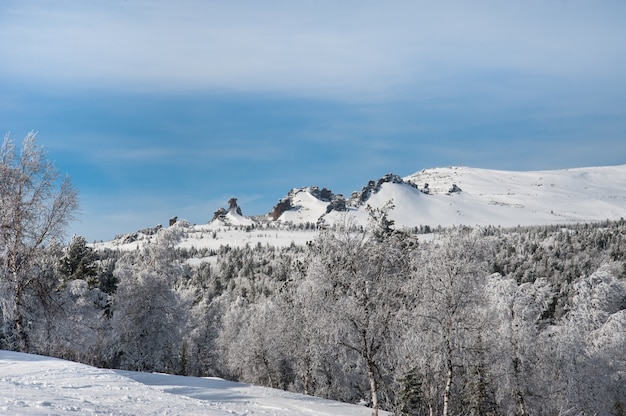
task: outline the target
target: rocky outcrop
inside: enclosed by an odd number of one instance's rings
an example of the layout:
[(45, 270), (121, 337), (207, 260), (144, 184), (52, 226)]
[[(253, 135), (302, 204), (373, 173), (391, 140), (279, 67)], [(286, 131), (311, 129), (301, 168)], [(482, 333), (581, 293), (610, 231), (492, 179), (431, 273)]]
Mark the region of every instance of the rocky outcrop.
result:
[(317, 186), (313, 186), (308, 188), (308, 192), (313, 196), (318, 199), (325, 202), (330, 202), (332, 199), (334, 195), (333, 194), (330, 190), (326, 188), (322, 188), (321, 191)]
[(155, 235), (162, 229), (162, 225), (159, 224), (154, 227), (146, 228), (134, 232), (116, 236), (113, 240), (115, 244), (120, 245), (127, 244), (142, 240), (146, 237)]
[(272, 220), (277, 220), (285, 212), (289, 210), (293, 207), (292, 205), (292, 201), (289, 195), (282, 198), (273, 208), (269, 215)]
[(228, 212), (235, 213), (241, 215), (243, 215), (241, 209), (238, 205), (237, 202), (237, 198), (230, 198), (228, 202), (229, 207), (228, 208)]
[(278, 220), (284, 212), (297, 208), (294, 203), (294, 199), (296, 195), (302, 192), (306, 192), (320, 201), (328, 203), (326, 213), (333, 211), (346, 211), (346, 202), (342, 194), (333, 194), (332, 191), (326, 188), (320, 188), (316, 186), (310, 186), (312, 187), (295, 188), (289, 191), (289, 193), (284, 197), (280, 199), (269, 214), (269, 217), (273, 220)]
[(363, 205), (371, 196), (379, 191), (384, 183), (388, 183), (407, 184), (411, 186), (416, 186), (411, 183), (405, 182), (399, 175), (388, 173), (376, 181), (372, 180), (369, 181), (367, 186), (363, 187), (361, 191), (353, 192), (348, 202), (348, 205), (356, 207)]
[(338, 194), (333, 196), (330, 202), (327, 207), (326, 213), (328, 213), (332, 211), (337, 211), (342, 212), (347, 210), (347, 207), (345, 198), (340, 194)]
[(237, 198), (229, 198), (228, 204), (228, 208), (219, 207), (214, 213), (211, 222), (219, 219), (224, 220), (226, 215), (230, 212), (231, 213), (235, 213), (239, 215), (243, 216), (241, 209), (237, 203)]
[(211, 222), (212, 222), (218, 219), (224, 219), (225, 215), (229, 212), (227, 210), (221, 207), (215, 211), (212, 220), (211, 218)]

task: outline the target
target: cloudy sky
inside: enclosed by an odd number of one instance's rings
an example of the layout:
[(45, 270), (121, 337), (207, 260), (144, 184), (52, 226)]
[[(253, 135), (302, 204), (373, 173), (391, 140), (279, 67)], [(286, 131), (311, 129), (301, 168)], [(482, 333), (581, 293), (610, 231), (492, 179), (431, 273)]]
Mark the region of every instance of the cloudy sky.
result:
[(156, 1), (152, 0), (30, 1), (5, 0), (0, 3), (0, 129), (18, 143), (32, 129), (61, 173), (68, 174), (80, 192), (81, 214), (70, 230), (92, 241), (162, 223), (175, 215), (202, 224), (231, 197), (237, 197), (245, 215), (264, 214), (293, 187), (318, 185), (346, 195), (389, 172), (405, 176), (424, 168), (455, 165), (512, 170), (554, 169), (626, 163), (626, 2), (616, 0), (444, 1), (293, 0), (277, 1)]

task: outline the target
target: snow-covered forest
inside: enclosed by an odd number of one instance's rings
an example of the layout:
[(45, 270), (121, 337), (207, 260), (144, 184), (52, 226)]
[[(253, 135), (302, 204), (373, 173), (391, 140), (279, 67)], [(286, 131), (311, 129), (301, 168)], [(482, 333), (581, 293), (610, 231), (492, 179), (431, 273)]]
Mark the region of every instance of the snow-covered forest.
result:
[[(307, 244), (234, 246), (226, 244), (213, 251), (178, 244), (191, 226), (184, 221), (156, 231), (151, 241), (130, 250), (95, 248), (78, 235), (65, 245), (55, 238), (75, 206), (75, 194), (67, 183), (54, 188), (49, 168), (35, 147), (16, 164), (32, 167), (28, 175), (11, 170), (13, 149), (3, 148), (0, 293), (0, 348), (68, 359), (101, 367), (200, 376), (215, 376), (353, 403), (362, 403), (401, 415), (624, 415), (626, 411), (626, 221), (534, 227), (455, 227), (424, 234), (396, 229), (386, 209), (370, 209), (370, 225), (337, 224), (315, 233)], [(22, 200), (14, 198), (19, 189)]]

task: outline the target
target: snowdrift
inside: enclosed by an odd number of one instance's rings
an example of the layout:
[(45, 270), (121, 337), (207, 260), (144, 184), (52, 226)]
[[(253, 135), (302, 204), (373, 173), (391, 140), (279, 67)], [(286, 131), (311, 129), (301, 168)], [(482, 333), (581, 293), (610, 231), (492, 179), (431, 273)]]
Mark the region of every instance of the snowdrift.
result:
[(300, 415), (319, 416), (330, 415), (363, 416), (371, 414), (371, 410), (365, 407), (341, 403), (263, 387), (231, 382), (216, 378), (202, 378), (101, 369), (68, 361), (42, 356), (5, 351), (0, 351), (0, 415), (82, 415), (95, 414), (118, 415), (206, 415), (210, 416), (227, 415), (270, 415), (281, 416)]

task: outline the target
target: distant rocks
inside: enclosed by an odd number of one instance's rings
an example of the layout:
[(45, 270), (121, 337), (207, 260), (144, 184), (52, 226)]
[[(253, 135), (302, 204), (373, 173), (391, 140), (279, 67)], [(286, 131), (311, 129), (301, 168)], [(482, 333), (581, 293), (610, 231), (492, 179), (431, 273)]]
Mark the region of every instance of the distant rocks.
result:
[(226, 215), (228, 212), (225, 208), (221, 207), (219, 207), (214, 213), (213, 218), (212, 216), (211, 222), (216, 221), (214, 220), (224, 219)]
[(228, 212), (235, 213), (236, 213), (239, 215), (243, 215), (241, 209), (238, 205), (237, 202), (237, 198), (230, 198), (228, 202), (229, 207), (228, 208)]
[(322, 201), (328, 201), (328, 202), (332, 199), (334, 195), (333, 194), (330, 190), (326, 188), (322, 188), (321, 191), (317, 186), (313, 186), (308, 188), (308, 192), (313, 196)]
[(358, 207), (362, 205), (374, 194), (380, 191), (383, 184), (386, 183), (405, 184), (417, 188), (417, 186), (412, 183), (404, 181), (401, 177), (395, 174), (388, 173), (376, 181), (370, 180), (367, 186), (363, 187), (361, 191), (353, 192), (348, 202), (349, 207), (350, 206)]
[(309, 187), (293, 188), (285, 197), (281, 198), (268, 215), (274, 221), (278, 220), (285, 212), (301, 208), (294, 202), (297, 195), (303, 192), (307, 193), (316, 200), (327, 203), (325, 212), (328, 213), (332, 211), (346, 211), (346, 201), (342, 194), (335, 194), (330, 190), (324, 187), (320, 189), (319, 187), (315, 186)]
[(159, 224), (154, 227), (145, 228), (135, 232), (119, 235), (115, 237), (113, 241), (115, 245), (120, 245), (127, 244), (139, 241), (144, 239), (147, 237), (152, 236), (159, 232), (163, 228), (161, 224)]
[[(392, 219), (397, 227), (421, 227), (469, 225), (490, 225), (507, 226), (554, 224), (610, 220), (626, 217), (626, 188), (623, 179), (626, 175), (626, 165), (616, 166), (528, 172), (503, 171), (462, 167), (424, 169), (405, 177), (389, 173), (376, 180), (371, 180), (359, 191), (352, 193), (349, 198), (334, 193), (328, 188), (313, 186), (292, 189), (265, 215), (247, 217), (243, 215), (236, 198), (229, 199), (226, 205), (216, 210), (210, 222), (217, 221), (215, 229), (222, 226), (254, 229), (259, 226), (275, 226), (279, 228), (302, 227), (302, 229), (321, 228), (347, 220), (362, 224), (368, 219), (368, 207), (379, 209), (392, 201)], [(121, 245), (146, 241), (162, 227), (158, 226), (116, 236), (112, 243)], [(169, 223), (182, 228), (186, 222), (173, 216)]]
[[(411, 187), (425, 194), (432, 194), (428, 182), (420, 186), (393, 173), (389, 173), (376, 180), (371, 180), (359, 191), (353, 192), (348, 200), (341, 194), (335, 194), (328, 188), (315, 186), (296, 188), (291, 189), (288, 193), (276, 203), (266, 217), (269, 221), (277, 221), (281, 220), (290, 221), (294, 220), (298, 222), (307, 221), (311, 223), (317, 223), (324, 222), (326, 215), (332, 212), (343, 212), (360, 208), (366, 205), (370, 198), (381, 190), (382, 186), (387, 183), (398, 184)], [(229, 223), (232, 215), (238, 216), (237, 222), (244, 218), (235, 197), (228, 200), (228, 208), (219, 207), (215, 212), (211, 221), (219, 220)], [(457, 193), (463, 191), (455, 183), (448, 190), (448, 194)], [(288, 212), (293, 213), (288, 216), (283, 215)]]
[(294, 188), (273, 207), (272, 211), (268, 214), (269, 218), (275, 221), (280, 219), (285, 212), (306, 209), (295, 202), (298, 196), (301, 192), (305, 192), (319, 201), (327, 203), (325, 211), (320, 218), (314, 219), (319, 222), (324, 215), (333, 211), (338, 212), (344, 212), (351, 208), (357, 208), (364, 205), (370, 197), (380, 191), (383, 184), (388, 183), (403, 184), (418, 189), (417, 185), (403, 180), (399, 175), (389, 173), (377, 180), (371, 180), (359, 191), (352, 193), (349, 199), (344, 198), (343, 194), (334, 194), (330, 189), (315, 186), (299, 188)]
[(292, 201), (290, 195), (286, 195), (288, 196), (282, 198), (273, 208), (269, 215), (272, 220), (278, 220), (283, 213), (293, 208)]
[(227, 209), (220, 207), (215, 211), (211, 221), (212, 222), (216, 220), (225, 220), (227, 213), (233, 213), (242, 216), (242, 211), (237, 202), (237, 198), (229, 198), (228, 205)]
[(339, 194), (337, 194), (332, 197), (327, 207), (326, 213), (328, 213), (332, 211), (342, 212), (347, 210), (346, 200), (344, 199), (343, 195)]

